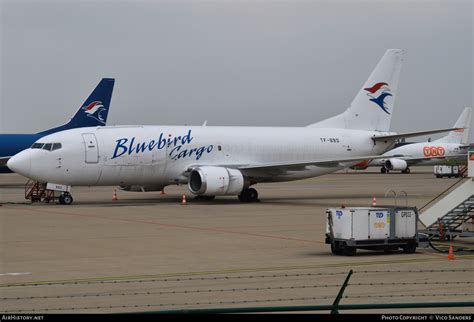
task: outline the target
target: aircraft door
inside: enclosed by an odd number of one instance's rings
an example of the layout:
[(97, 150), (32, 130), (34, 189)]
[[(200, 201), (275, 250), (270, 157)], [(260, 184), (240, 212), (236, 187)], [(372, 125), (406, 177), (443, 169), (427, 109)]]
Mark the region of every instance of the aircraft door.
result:
[(96, 136), (92, 133), (82, 133), (84, 144), (85, 151), (84, 149), (85, 156), (83, 168), (80, 174), (81, 179), (85, 182), (94, 184), (98, 182), (100, 178), (101, 174), (102, 167), (99, 161), (99, 148)]
[(88, 163), (98, 163), (99, 159), (99, 154), (97, 140), (94, 134), (90, 133), (85, 133), (83, 134), (82, 134), (85, 146), (85, 162)]

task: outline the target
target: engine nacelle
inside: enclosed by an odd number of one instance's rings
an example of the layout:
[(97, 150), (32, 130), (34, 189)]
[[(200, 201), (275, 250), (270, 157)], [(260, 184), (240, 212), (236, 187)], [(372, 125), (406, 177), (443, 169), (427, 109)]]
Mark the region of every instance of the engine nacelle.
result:
[(392, 158), (393, 159), (386, 160), (384, 165), (386, 169), (391, 170), (400, 170), (402, 171), (407, 169), (408, 167), (408, 165), (406, 161), (404, 160)]
[(210, 196), (233, 195), (239, 195), (244, 187), (244, 179), (242, 174), (239, 170), (221, 167), (209, 166), (204, 166), (202, 167), (194, 168), (189, 175), (188, 188), (193, 194), (198, 195)]
[(137, 192), (145, 192), (156, 191), (160, 191), (164, 188), (163, 186), (153, 185), (140, 186), (136, 185), (130, 185), (128, 186), (119, 186), (119, 189), (124, 191)]

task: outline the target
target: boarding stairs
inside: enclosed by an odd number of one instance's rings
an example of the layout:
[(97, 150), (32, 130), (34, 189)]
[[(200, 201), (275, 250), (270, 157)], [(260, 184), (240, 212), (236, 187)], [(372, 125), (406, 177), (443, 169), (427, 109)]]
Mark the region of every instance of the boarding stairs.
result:
[(439, 198), (435, 198), (436, 203), (420, 214), (420, 220), (426, 228), (424, 232), (428, 234), (431, 239), (451, 239), (458, 236), (466, 237), (469, 236), (474, 236), (472, 229), (466, 229), (464, 224), (474, 217), (474, 181), (471, 177), (466, 179), (462, 179), (455, 184), (456, 188), (447, 193), (443, 192)]
[(30, 200), (33, 202), (31, 203), (44, 201), (48, 203), (49, 201), (54, 200), (54, 191), (46, 189), (46, 185), (45, 184), (29, 179), (25, 185), (25, 199)]

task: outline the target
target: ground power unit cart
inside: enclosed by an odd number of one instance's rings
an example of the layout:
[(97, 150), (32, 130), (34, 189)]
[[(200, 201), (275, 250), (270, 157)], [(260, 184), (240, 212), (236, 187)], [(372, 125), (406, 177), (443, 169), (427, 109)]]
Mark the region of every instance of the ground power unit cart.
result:
[(417, 226), (418, 220), (418, 213), (415, 207), (384, 206), (382, 207), (355, 207), (331, 208), (326, 210), (327, 216), (326, 244), (330, 244), (332, 253), (336, 255), (344, 255), (351, 256), (356, 254), (357, 249), (376, 250), (383, 250), (388, 252), (401, 249), (406, 253), (414, 253), (419, 243), (419, 239)]

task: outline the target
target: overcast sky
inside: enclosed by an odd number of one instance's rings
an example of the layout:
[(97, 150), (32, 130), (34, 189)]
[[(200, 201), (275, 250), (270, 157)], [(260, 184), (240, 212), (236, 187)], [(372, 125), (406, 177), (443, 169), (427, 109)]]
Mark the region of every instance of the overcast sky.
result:
[(406, 50), (391, 129), (398, 132), (451, 127), (464, 107), (473, 105), (473, 0), (429, 1), (383, 1), (379, 0), (361, 1), (183, 1), (39, 1), (1, 0), (1, 82), (0, 129), (4, 132), (34, 132), (61, 124), (69, 119), (102, 77), (115, 77), (116, 83), (108, 124), (201, 124), (205, 119), (211, 125), (303, 126), (344, 111), (387, 48), (402, 48)]

